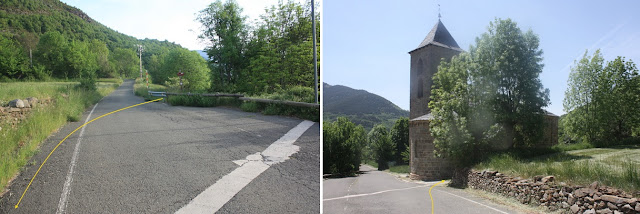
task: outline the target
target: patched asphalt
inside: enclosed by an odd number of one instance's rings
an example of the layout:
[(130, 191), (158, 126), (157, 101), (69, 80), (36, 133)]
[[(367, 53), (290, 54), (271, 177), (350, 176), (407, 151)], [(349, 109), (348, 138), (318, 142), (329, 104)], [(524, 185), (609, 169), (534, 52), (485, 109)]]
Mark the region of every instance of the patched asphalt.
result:
[[(303, 120), (294, 118), (262, 115), (224, 107), (206, 108), (171, 106), (164, 103), (150, 103), (116, 113), (95, 121), (87, 126), (81, 141), (66, 208), (66, 213), (173, 213), (222, 177), (239, 167), (231, 161), (245, 159), (247, 155), (262, 151)], [(295, 143), (301, 150), (285, 162), (274, 165), (252, 181), (220, 209), (218, 213), (319, 213), (320, 209), (320, 157), (319, 124), (315, 123)], [(9, 192), (0, 199), (0, 213), (56, 213), (74, 149), (78, 140), (79, 131), (65, 141), (54, 153), (41, 170), (23, 199), (18, 209), (13, 208), (39, 166), (56, 144), (69, 133), (82, 124), (88, 115), (88, 110), (79, 122), (69, 123), (44, 142), (39, 152), (32, 159), (36, 164), (28, 166), (9, 187)], [(133, 81), (125, 81), (120, 88), (100, 101), (92, 115), (92, 119), (117, 109), (144, 102), (142, 98), (134, 96), (132, 90)]]

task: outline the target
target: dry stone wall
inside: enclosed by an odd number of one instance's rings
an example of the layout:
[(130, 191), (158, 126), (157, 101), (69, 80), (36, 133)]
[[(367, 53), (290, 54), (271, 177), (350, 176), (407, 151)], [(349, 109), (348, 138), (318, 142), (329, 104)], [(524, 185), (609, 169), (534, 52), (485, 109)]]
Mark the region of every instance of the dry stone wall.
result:
[(640, 203), (637, 199), (622, 191), (612, 188), (600, 185), (595, 182), (588, 186), (572, 186), (562, 183), (556, 183), (553, 176), (537, 176), (532, 179), (524, 179), (517, 177), (510, 177), (496, 171), (481, 171), (470, 170), (468, 177), (468, 186), (472, 188), (500, 194), (507, 197), (514, 198), (525, 204), (535, 204), (547, 207), (552, 211), (562, 209), (569, 211), (571, 213), (611, 214), (618, 213), (631, 214), (640, 213)]

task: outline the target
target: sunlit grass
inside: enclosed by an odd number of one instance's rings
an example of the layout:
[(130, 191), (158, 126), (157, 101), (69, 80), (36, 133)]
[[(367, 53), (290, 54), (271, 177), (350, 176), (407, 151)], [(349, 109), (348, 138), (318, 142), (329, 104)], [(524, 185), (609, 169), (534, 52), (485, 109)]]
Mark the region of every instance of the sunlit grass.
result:
[(559, 182), (563, 182), (580, 185), (587, 185), (595, 181), (631, 192), (635, 192), (640, 191), (640, 147), (636, 145), (634, 146), (629, 146), (609, 148), (596, 148), (563, 152), (531, 158), (523, 159), (510, 154), (500, 154), (492, 156), (487, 160), (475, 166), (476, 170), (483, 170), (488, 169), (497, 170), (505, 174), (530, 178), (537, 175), (554, 175)]
[(40, 145), (49, 135), (61, 127), (69, 121), (78, 121), (85, 109), (116, 89), (119, 84), (112, 82), (106, 83), (102, 82), (98, 82), (97, 87), (98, 91), (89, 91), (76, 88), (77, 82), (15, 82), (13, 83), (0, 83), (0, 99), (4, 103), (14, 99), (24, 99), (28, 97), (35, 97), (41, 100), (53, 100), (47, 105), (36, 105), (22, 122), (18, 123), (16, 127), (11, 127), (11, 124), (6, 121), (0, 121), (1, 130), (0, 135), (0, 186), (4, 187), (12, 176), (16, 174), (28, 161), (33, 155), (37, 153)]

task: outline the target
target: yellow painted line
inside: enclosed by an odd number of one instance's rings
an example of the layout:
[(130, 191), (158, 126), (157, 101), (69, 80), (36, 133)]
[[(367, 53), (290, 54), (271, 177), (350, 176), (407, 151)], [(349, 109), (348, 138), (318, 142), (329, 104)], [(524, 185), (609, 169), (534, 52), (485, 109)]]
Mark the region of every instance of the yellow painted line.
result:
[(442, 180), (441, 182), (434, 184), (436, 185), (431, 186), (429, 190), (429, 194), (431, 199), (431, 204), (432, 212), (430, 213), (434, 214), (434, 205), (433, 198), (431, 192), (431, 191), (433, 188), (434, 187), (437, 185), (445, 182), (445, 180)]
[(47, 161), (54, 151), (69, 137), (77, 131), (83, 127), (94, 121), (111, 114), (131, 108), (142, 105), (162, 100), (164, 98), (160, 98), (158, 99), (157, 99), (141, 103), (130, 106), (116, 110), (100, 116), (80, 126), (73, 131), (60, 141), (49, 154), (40, 166), (34, 175), (26, 188), (23, 193), (17, 204), (15, 205), (14, 209), (18, 208), (21, 201), (22, 200), (33, 181), (43, 166)]

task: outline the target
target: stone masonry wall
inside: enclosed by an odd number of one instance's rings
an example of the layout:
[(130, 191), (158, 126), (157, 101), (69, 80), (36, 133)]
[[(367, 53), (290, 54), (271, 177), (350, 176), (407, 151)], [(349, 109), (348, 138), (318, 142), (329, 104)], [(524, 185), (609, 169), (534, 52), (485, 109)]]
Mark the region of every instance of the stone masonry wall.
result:
[(449, 162), (444, 159), (434, 157), (433, 150), (434, 152), (435, 147), (433, 143), (433, 139), (429, 131), (429, 121), (411, 121), (409, 125), (410, 133), (410, 149), (411, 153), (410, 170), (410, 178), (416, 180), (438, 180), (450, 178), (452, 170)]
[(640, 213), (640, 202), (635, 198), (628, 194), (616, 189), (600, 185), (596, 182), (588, 186), (570, 186), (563, 183), (556, 183), (553, 176), (537, 176), (532, 179), (522, 179), (518, 177), (514, 177), (506, 176), (496, 171), (479, 171), (471, 170), (468, 176), (468, 186), (472, 188), (500, 194), (504, 196), (514, 198), (525, 204), (536, 204), (548, 207), (551, 211), (561, 209), (567, 210), (571, 213), (589, 213), (593, 214), (598, 213), (620, 213), (629, 214)]

